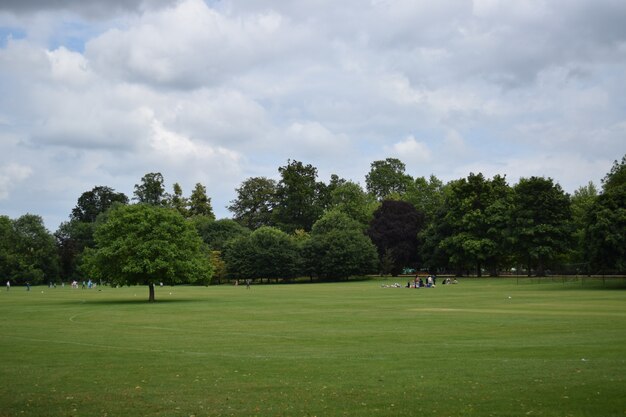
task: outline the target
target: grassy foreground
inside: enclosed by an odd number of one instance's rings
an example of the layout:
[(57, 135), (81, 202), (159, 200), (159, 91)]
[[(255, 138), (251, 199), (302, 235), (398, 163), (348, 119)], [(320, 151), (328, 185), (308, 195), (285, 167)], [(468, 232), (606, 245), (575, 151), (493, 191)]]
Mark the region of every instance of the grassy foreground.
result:
[(35, 287), (28, 293), (21, 287), (0, 292), (0, 416), (424, 416), (626, 416), (626, 290), (597, 284), (517, 283), (515, 279), (480, 279), (428, 289), (381, 288), (382, 281), (323, 284), (243, 286), (157, 288), (157, 303), (147, 304), (148, 287), (83, 289)]

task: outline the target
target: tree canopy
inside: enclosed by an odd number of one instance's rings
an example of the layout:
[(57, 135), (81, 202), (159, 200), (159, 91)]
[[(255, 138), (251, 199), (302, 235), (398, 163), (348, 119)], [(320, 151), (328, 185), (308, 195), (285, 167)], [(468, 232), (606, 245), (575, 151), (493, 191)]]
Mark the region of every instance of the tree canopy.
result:
[(128, 206), (118, 206), (111, 209), (106, 216), (99, 219), (94, 236), (96, 245), (94, 249), (87, 249), (84, 261), (84, 270), (89, 273), (91, 278), (104, 281), (114, 285), (123, 285), (140, 284), (149, 286), (149, 301), (154, 301), (154, 284), (160, 282), (170, 285), (184, 283), (210, 283), (212, 272), (208, 251), (191, 223), (185, 220), (181, 214), (172, 209), (145, 204), (137, 204)]

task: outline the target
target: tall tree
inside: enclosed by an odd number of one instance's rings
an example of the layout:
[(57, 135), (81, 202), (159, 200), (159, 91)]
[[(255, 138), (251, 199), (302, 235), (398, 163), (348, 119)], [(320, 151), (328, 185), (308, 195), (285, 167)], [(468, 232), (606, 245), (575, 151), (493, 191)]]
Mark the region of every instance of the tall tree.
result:
[(354, 275), (374, 273), (378, 262), (376, 248), (371, 241), (363, 232), (362, 224), (351, 218), (346, 214), (337, 210), (331, 211), (325, 214), (314, 224), (309, 238), (304, 242), (302, 250), (304, 260), (305, 270), (310, 274), (315, 275), (323, 279), (332, 278), (347, 278)]
[(276, 197), (276, 181), (263, 177), (251, 177), (244, 181), (236, 190), (237, 198), (231, 201), (231, 205), (227, 207), (233, 214), (234, 219), (242, 225), (252, 230), (254, 230), (262, 226), (272, 226), (272, 212), (275, 205)]
[(116, 192), (112, 188), (105, 186), (96, 186), (92, 190), (82, 193), (70, 215), (70, 221), (62, 223), (54, 234), (60, 259), (61, 273), (62, 279), (78, 279), (78, 272), (79, 259), (85, 247), (93, 247), (93, 233), (97, 217), (115, 205), (120, 204), (128, 204), (129, 200), (125, 194)]
[(419, 211), (424, 213), (427, 224), (433, 221), (437, 212), (444, 202), (443, 182), (433, 175), (427, 179), (424, 177), (418, 177), (407, 186), (405, 194), (402, 196), (402, 200), (411, 203)]
[(591, 209), (598, 196), (598, 191), (596, 186), (590, 181), (586, 186), (582, 186), (577, 189), (571, 197), (572, 224), (573, 228), (573, 243), (569, 256), (570, 262), (579, 264), (577, 269), (582, 270), (583, 264), (586, 260), (585, 249), (586, 245), (585, 236), (585, 229), (587, 225), (587, 220)]
[(46, 282), (55, 281), (58, 279), (59, 269), (58, 256), (53, 236), (49, 232), (44, 225), (43, 220), (40, 216), (31, 214), (26, 214), (12, 221), (13, 233), (14, 267), (12, 279), (18, 282), (30, 282), (36, 284)]
[(349, 180), (344, 183), (337, 185), (331, 193), (331, 209), (337, 210), (346, 214), (353, 219), (358, 221), (366, 229), (373, 217), (373, 213), (379, 205), (374, 197), (364, 192), (360, 185)]
[(107, 216), (99, 218), (95, 233), (96, 249), (86, 249), (83, 268), (93, 277), (117, 285), (143, 284), (149, 286), (149, 301), (155, 301), (155, 283), (162, 282), (166, 284), (193, 283), (197, 282), (210, 283), (212, 269), (209, 259), (209, 253), (193, 226), (174, 210), (145, 204), (125, 206), (117, 206), (108, 211)]
[(615, 161), (610, 171), (603, 180), (603, 189), (601, 194), (596, 198), (587, 214), (585, 234), (585, 240), (587, 255), (592, 267), (603, 271), (626, 272), (626, 266), (626, 154), (620, 162)]
[(206, 192), (206, 187), (199, 183), (197, 183), (190, 197), (189, 202), (189, 215), (194, 216), (203, 216), (215, 219), (215, 216), (211, 205), (211, 201)]
[(512, 213), (512, 228), (513, 248), (521, 262), (527, 266), (529, 276), (534, 268), (537, 275), (545, 275), (545, 266), (559, 255), (564, 254), (571, 242), (571, 210), (569, 198), (558, 183), (555, 184), (551, 178), (535, 177), (522, 178), (514, 187), (514, 201)]
[(112, 188), (105, 186), (95, 186), (92, 190), (82, 193), (78, 200), (76, 205), (72, 210), (70, 217), (73, 220), (84, 222), (95, 222), (98, 215), (106, 211), (115, 203), (128, 204), (128, 198), (125, 194), (116, 192)]
[(298, 229), (309, 231), (314, 223), (322, 213), (323, 209), (319, 198), (320, 184), (316, 181), (317, 175), (317, 169), (309, 164), (305, 165), (301, 162), (289, 160), (287, 165), (279, 168), (281, 179), (277, 186), (276, 197), (276, 205), (274, 209), (274, 218), (278, 227), (287, 232), (292, 232)]
[(157, 206), (163, 205), (167, 202), (167, 197), (164, 186), (164, 179), (161, 173), (147, 173), (142, 178), (140, 184), (136, 184), (134, 188), (134, 198), (137, 202)]
[(381, 205), (374, 213), (374, 217), (370, 224), (368, 233), (372, 241), (377, 247), (380, 260), (391, 259), (392, 267), (390, 271), (382, 271), (389, 272), (395, 276), (399, 274), (405, 266), (417, 266), (418, 258), (418, 241), (417, 237), (424, 224), (424, 215), (416, 210), (411, 204), (403, 201), (384, 200)]
[(476, 275), (481, 276), (483, 267), (489, 267), (492, 275), (496, 275), (498, 267), (506, 253), (509, 221), (512, 203), (512, 193), (504, 178), (500, 176), (496, 176), (491, 180), (486, 179), (481, 173), (477, 174), (470, 173), (469, 177), (453, 181), (449, 185), (449, 190), (444, 205), (444, 213), (440, 221), (445, 223), (446, 236), (440, 236), (441, 240), (439, 246), (448, 254), (450, 263), (456, 267), (458, 271), (465, 268), (470, 264), (476, 268)]
[(176, 210), (185, 217), (189, 217), (189, 208), (188, 210), (189, 203), (188, 199), (183, 196), (182, 188), (179, 183), (173, 183), (173, 192), (168, 201), (168, 205)]
[(372, 162), (370, 171), (366, 176), (366, 187), (368, 192), (374, 196), (380, 201), (386, 199), (393, 194), (402, 195), (412, 181), (411, 177), (405, 173), (406, 167), (404, 163), (398, 159), (394, 158), (387, 158), (384, 160), (380, 160)]

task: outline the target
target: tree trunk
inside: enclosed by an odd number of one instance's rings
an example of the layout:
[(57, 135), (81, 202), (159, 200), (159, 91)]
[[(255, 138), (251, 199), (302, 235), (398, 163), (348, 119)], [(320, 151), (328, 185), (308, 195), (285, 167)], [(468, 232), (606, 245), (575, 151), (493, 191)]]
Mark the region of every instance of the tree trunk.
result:
[(155, 300), (155, 287), (154, 283), (150, 283), (149, 286), (149, 302), (154, 302)]

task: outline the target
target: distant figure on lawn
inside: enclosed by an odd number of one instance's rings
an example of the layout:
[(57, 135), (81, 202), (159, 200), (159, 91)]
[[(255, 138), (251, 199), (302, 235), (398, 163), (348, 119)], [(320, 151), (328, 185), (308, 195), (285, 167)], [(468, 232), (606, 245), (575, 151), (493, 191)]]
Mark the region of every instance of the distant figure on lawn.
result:
[(9, 279), (6, 283), (6, 288), (8, 292), (10, 289), (11, 283), (10, 285), (10, 281)]
[(251, 280), (250, 279), (246, 279), (246, 289), (250, 289)]
[(30, 286), (29, 282), (25, 282), (27, 283), (25, 284), (28, 292), (29, 290), (30, 292)]

